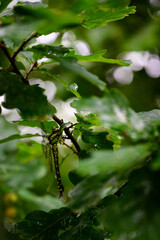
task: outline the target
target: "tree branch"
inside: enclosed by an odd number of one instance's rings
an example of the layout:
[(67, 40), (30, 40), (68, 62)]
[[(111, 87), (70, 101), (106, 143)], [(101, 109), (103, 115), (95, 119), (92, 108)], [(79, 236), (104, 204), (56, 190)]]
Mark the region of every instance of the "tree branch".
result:
[[(75, 138), (73, 136), (69, 129), (70, 128), (65, 127), (64, 130), (65, 133), (72, 142), (77, 150), (78, 154), (81, 150), (81, 149)], [(54, 114), (53, 119), (61, 126), (63, 124), (63, 120), (60, 119), (55, 115)]]
[(62, 140), (62, 143), (70, 149), (76, 154), (78, 155), (78, 152), (74, 150), (72, 146), (70, 146), (66, 143), (64, 142), (66, 141)]
[(33, 71), (34, 67), (38, 66), (37, 65), (37, 61), (33, 63), (30, 68), (26, 74), (25, 80), (28, 81), (29, 74)]
[(33, 32), (29, 37), (28, 35), (28, 38), (24, 40), (14, 52), (11, 58), (14, 60), (16, 56), (17, 56), (19, 52), (23, 50), (24, 46), (32, 39), (33, 39), (33, 38), (38, 36), (38, 33), (37, 32)]
[(20, 78), (24, 81), (23, 82), (27, 83), (29, 82), (25, 80), (25, 79), (19, 70), (14, 60), (14, 58), (13, 60), (4, 42), (2, 42), (4, 41), (0, 42), (0, 46), (2, 50), (10, 62), (13, 68), (13, 72), (16, 73), (22, 77)]

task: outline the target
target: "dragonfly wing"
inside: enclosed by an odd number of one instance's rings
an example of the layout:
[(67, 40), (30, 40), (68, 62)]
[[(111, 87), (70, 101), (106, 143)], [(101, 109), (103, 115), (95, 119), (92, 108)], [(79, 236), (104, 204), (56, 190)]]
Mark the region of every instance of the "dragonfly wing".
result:
[(48, 159), (48, 163), (51, 174), (53, 171), (53, 160), (52, 149), (50, 145), (49, 144), (49, 149), (48, 154), (49, 152)]

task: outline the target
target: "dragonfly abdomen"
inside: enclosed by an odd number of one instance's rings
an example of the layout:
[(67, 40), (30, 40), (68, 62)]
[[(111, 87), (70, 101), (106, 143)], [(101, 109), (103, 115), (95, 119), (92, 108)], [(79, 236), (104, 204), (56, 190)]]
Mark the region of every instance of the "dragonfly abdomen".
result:
[(59, 196), (60, 198), (63, 194), (64, 188), (62, 184), (60, 172), (59, 167), (59, 163), (58, 150), (58, 146), (57, 146), (59, 138), (59, 129), (54, 129), (50, 135), (48, 136), (49, 144), (51, 145), (52, 149), (53, 156), (54, 158), (54, 164), (56, 176), (58, 188), (59, 190)]
[(56, 175), (57, 183), (59, 191), (59, 196), (60, 198), (63, 194), (64, 188), (62, 184), (60, 172), (59, 167), (59, 162), (58, 153), (58, 149), (57, 144), (55, 144), (53, 145), (52, 146), (53, 155), (54, 159), (54, 163)]

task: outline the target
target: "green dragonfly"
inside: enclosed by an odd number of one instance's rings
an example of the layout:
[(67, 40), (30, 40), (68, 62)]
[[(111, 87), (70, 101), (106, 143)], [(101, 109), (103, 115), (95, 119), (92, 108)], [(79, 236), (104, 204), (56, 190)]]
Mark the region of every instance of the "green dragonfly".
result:
[[(45, 123), (41, 122), (41, 128), (43, 132), (42, 134), (43, 138), (42, 147), (43, 145), (43, 151), (47, 160), (48, 160), (49, 166), (51, 172), (52, 174), (55, 168), (55, 172), (57, 183), (58, 188), (59, 192), (59, 198), (61, 198), (63, 196), (64, 188), (62, 183), (60, 171), (59, 166), (58, 148), (57, 144), (58, 144), (59, 139), (60, 135), (59, 128), (55, 127), (52, 128), (52, 130), (51, 134), (47, 135), (44, 124)], [(47, 145), (45, 139), (47, 138), (48, 140)], [(44, 134), (45, 132), (45, 136), (44, 138)]]

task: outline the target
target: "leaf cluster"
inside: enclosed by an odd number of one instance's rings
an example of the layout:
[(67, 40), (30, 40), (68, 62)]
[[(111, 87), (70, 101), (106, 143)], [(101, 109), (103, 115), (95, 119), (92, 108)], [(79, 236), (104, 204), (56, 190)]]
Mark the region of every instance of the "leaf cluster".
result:
[[(13, 188), (24, 201), (32, 202), (41, 209), (36, 211), (31, 207), (27, 208), (30, 212), (25, 216), (23, 221), (13, 224), (9, 231), (23, 239), (48, 240), (86, 240), (100, 240), (109, 239), (113, 240), (148, 239), (159, 240), (159, 221), (160, 215), (159, 202), (160, 136), (159, 132), (160, 126), (160, 110), (156, 109), (146, 112), (136, 113), (130, 106), (125, 96), (117, 89), (108, 89), (104, 80), (89, 69), (88, 64), (117, 64), (121, 66), (130, 66), (130, 61), (105, 58), (106, 50), (100, 50), (85, 56), (78, 53), (71, 47), (62, 46), (62, 35), (69, 29), (94, 29), (103, 27), (109, 22), (120, 20), (131, 14), (135, 13), (135, 6), (129, 6), (130, 0), (105, 1), (93, 0), (74, 0), (71, 5), (64, 1), (62, 5), (58, 2), (52, 8), (52, 1), (48, 1), (48, 5), (43, 3), (19, 2), (11, 8), (6, 8), (11, 1), (1, 1), (0, 8), (1, 25), (0, 46), (2, 57), (0, 64), (0, 96), (5, 97), (1, 104), (2, 114), (0, 121), (2, 126), (1, 151), (1, 171), (2, 191), (8, 191)], [(40, 137), (50, 139), (56, 126), (59, 131), (58, 147), (59, 157), (59, 166), (63, 184), (65, 189), (63, 199), (56, 200), (56, 198), (46, 193), (46, 169), (42, 160), (40, 144), (30, 139)], [(65, 121), (54, 114), (58, 111), (56, 98), (49, 100), (45, 90), (41, 87), (41, 83), (45, 84), (49, 81), (54, 83), (58, 90), (62, 84), (66, 92), (70, 92), (75, 97), (71, 102), (71, 106), (75, 111), (75, 120)], [(81, 79), (98, 90), (98, 94), (83, 96), (78, 89)], [(37, 42), (39, 36), (59, 32), (59, 39), (56, 43), (42, 44)], [(20, 119), (9, 123), (3, 116), (4, 109), (11, 110), (16, 109)], [(50, 187), (54, 196), (58, 195), (57, 185), (52, 170)], [(65, 72), (70, 72), (72, 76), (76, 76), (77, 81), (72, 82), (65, 79)], [(21, 134), (20, 130), (26, 127), (31, 128), (35, 132)], [(47, 154), (48, 161), (52, 162), (55, 152)], [(40, 79), (37, 85), (32, 79)], [(44, 126), (42, 133), (40, 133), (40, 126)], [(65, 108), (62, 113), (64, 119)], [(22, 139), (26, 142), (17, 142)], [(12, 141), (16, 140), (16, 145)], [(53, 208), (50, 212), (48, 208)], [(22, 214), (19, 219), (23, 218)], [(53, 145), (49, 143), (53, 149)]]

